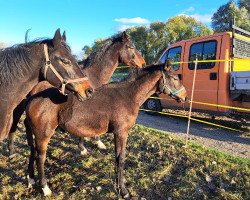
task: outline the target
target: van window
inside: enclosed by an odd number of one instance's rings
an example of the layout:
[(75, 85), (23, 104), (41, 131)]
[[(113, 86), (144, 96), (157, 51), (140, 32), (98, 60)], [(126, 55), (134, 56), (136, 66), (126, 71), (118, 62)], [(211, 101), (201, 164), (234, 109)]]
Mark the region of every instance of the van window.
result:
[[(175, 47), (167, 50), (161, 58), (160, 61), (162, 63), (164, 63), (166, 59), (171, 59), (171, 62), (180, 62), (181, 58), (181, 47)], [(172, 65), (172, 66), (174, 70), (178, 70), (180, 68), (180, 64), (176, 64)]]
[[(192, 44), (190, 48), (189, 61), (194, 61), (196, 58), (197, 55), (198, 60), (215, 60), (216, 58), (216, 53), (217, 41), (207, 41), (209, 42), (204, 42)], [(216, 62), (209, 62), (205, 63), (198, 63), (197, 68), (198, 69), (209, 69), (214, 67), (215, 63)], [(193, 70), (194, 68), (194, 63), (189, 63), (188, 66), (190, 70)]]

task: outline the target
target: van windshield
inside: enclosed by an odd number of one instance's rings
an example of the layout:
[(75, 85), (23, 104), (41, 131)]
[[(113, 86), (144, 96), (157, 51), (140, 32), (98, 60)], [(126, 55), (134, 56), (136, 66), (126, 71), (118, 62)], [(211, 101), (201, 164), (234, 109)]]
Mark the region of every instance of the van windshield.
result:
[[(161, 63), (163, 63), (167, 60), (165, 59), (171, 59), (171, 62), (180, 62), (181, 58), (181, 47), (179, 46), (180, 47), (176, 47), (168, 49), (163, 55), (160, 60)], [(180, 68), (180, 64), (173, 64), (172, 66), (174, 70), (178, 70)]]

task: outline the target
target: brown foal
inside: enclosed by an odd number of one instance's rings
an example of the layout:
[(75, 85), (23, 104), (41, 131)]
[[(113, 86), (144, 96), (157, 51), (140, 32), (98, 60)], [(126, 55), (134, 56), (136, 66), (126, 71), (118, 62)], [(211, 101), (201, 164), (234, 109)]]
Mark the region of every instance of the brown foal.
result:
[[(66, 97), (60, 94), (56, 88), (49, 88), (33, 96), (28, 103), (26, 110), (27, 117), (25, 121), (27, 132), (28, 143), (31, 149), (31, 152), (28, 169), (29, 185), (34, 184), (34, 160), (37, 158), (38, 171), (40, 184), (43, 190), (45, 196), (52, 194), (48, 186), (44, 171), (44, 165), (46, 158), (46, 152), (49, 141), (58, 126), (66, 130), (70, 133), (80, 137), (92, 137), (112, 132), (114, 134), (115, 150), (115, 166), (117, 177), (116, 181), (121, 194), (125, 198), (129, 198), (130, 195), (125, 185), (123, 171), (125, 159), (125, 152), (127, 139), (129, 130), (134, 126), (140, 107), (147, 98), (155, 92), (164, 93), (179, 101), (186, 101), (186, 90), (180, 82), (178, 76), (174, 75), (172, 70), (169, 66), (164, 68), (164, 64), (159, 64), (140, 69), (136, 78), (132, 81), (126, 81), (119, 83), (114, 83), (105, 85), (97, 89), (91, 98), (82, 102), (78, 101), (73, 95)], [(32, 135), (35, 135), (35, 147)]]

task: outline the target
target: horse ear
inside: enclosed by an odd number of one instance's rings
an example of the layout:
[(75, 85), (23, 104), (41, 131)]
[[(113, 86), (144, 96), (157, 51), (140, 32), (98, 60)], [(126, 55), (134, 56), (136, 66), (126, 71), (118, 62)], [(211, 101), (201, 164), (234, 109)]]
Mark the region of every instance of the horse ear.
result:
[(164, 67), (165, 70), (170, 70), (171, 68), (171, 59), (166, 59)]
[(62, 41), (63, 39), (66, 43), (66, 32), (64, 31), (62, 37)]
[(55, 46), (60, 43), (61, 43), (62, 38), (60, 32), (60, 28), (58, 28), (55, 33), (53, 40), (53, 45)]
[(126, 41), (129, 40), (129, 35), (125, 32), (127, 31), (123, 31), (122, 36), (122, 41)]

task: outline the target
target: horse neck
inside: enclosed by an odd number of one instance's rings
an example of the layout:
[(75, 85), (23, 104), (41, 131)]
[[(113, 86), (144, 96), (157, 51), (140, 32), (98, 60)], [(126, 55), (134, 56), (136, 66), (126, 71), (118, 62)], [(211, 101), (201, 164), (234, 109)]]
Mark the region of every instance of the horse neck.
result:
[(127, 90), (132, 92), (130, 93), (134, 102), (136, 102), (140, 107), (146, 100), (146, 99), (156, 92), (157, 87), (157, 83), (161, 77), (161, 72), (159, 71), (155, 71), (153, 72), (145, 75), (141, 77), (136, 80), (131, 82), (131, 90)]
[(116, 46), (118, 45), (113, 45), (103, 56), (100, 60), (92, 65), (85, 68), (83, 70), (89, 79), (92, 87), (95, 88), (97, 88), (103, 85), (108, 83), (115, 70), (118, 65), (119, 61), (119, 50), (121, 47)]

